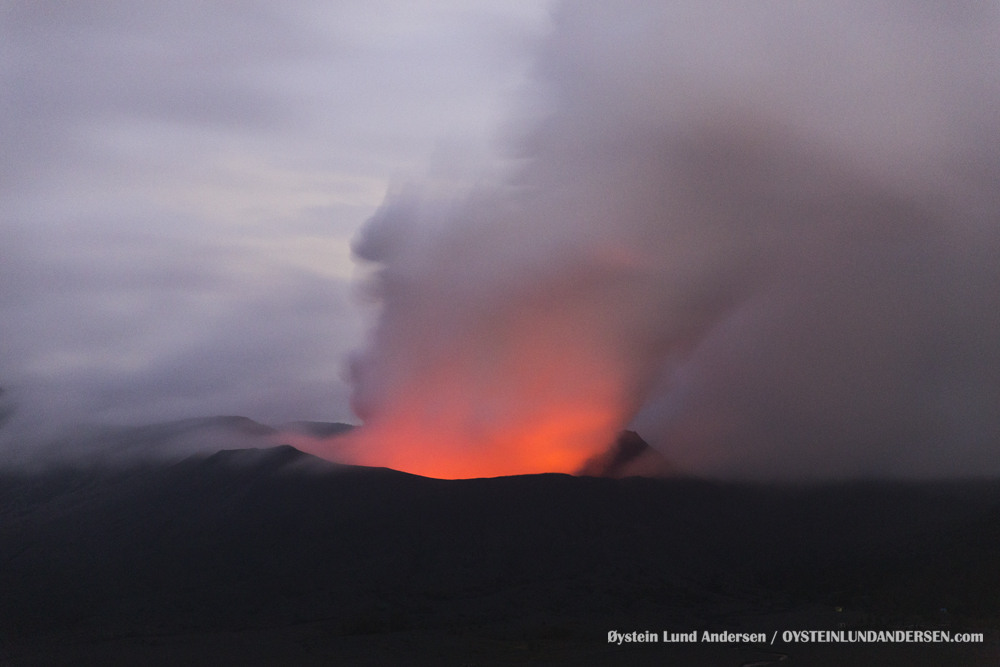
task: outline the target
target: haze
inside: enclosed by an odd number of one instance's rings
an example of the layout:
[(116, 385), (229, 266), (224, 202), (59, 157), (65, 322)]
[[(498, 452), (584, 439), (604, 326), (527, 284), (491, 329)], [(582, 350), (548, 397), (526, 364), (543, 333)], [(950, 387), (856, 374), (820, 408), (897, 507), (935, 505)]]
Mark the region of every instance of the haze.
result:
[(114, 5), (88, 12), (43, 4), (3, 9), (6, 149), (1, 162), (0, 378), (17, 410), (5, 430), (8, 441), (79, 421), (131, 423), (215, 414), (242, 414), (266, 422), (312, 419), (365, 421), (348, 446), (329, 445), (328, 456), (448, 477), (574, 470), (627, 426), (638, 431), (680, 471), (728, 477), (956, 476), (1000, 473), (999, 187), (1000, 4), (994, 3), (571, 3), (551, 8), (542, 4), (341, 4), (335, 12), (309, 3)]

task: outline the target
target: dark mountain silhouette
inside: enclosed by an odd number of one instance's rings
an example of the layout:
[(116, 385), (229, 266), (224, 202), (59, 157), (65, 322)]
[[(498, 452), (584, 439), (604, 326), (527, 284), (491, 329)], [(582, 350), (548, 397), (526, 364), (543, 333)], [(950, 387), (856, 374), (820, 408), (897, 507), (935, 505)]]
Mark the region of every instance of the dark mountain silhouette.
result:
[(117, 440), (124, 442), (130, 439), (142, 442), (157, 442), (180, 436), (203, 431), (213, 431), (253, 437), (273, 435), (277, 433), (276, 429), (242, 416), (211, 416), (213, 417), (194, 418), (133, 427), (121, 427), (117, 433)]
[(678, 475), (677, 471), (664, 456), (649, 446), (636, 432), (625, 430), (607, 450), (587, 460), (576, 474), (586, 476), (620, 478), (631, 476), (665, 477)]
[[(607, 631), (824, 629), (847, 627), (987, 628), (1000, 613), (1000, 482), (863, 482), (817, 485), (730, 484), (693, 479), (599, 478), (554, 474), (453, 481), (423, 478), (390, 470), (332, 464), (284, 446), (199, 454), (176, 463), (147, 461), (129, 466), (54, 468), (35, 474), (7, 472), (0, 475), (0, 658), (17, 665), (218, 664), (644, 664), (739, 665), (764, 659), (738, 646), (615, 647), (606, 642)], [(913, 645), (892, 646), (782, 646), (797, 664), (987, 664), (994, 646)]]
[[(349, 424), (308, 421), (287, 423), (275, 428), (241, 416), (211, 416), (136, 426), (93, 426), (74, 429), (50, 442), (19, 447), (16, 442), (8, 447), (6, 460), (0, 463), (14, 463), (30, 468), (68, 463), (90, 465), (94, 463), (130, 465), (152, 460), (178, 461), (192, 454), (239, 448), (265, 448), (282, 444), (281, 434), (290, 432), (328, 439), (348, 432), (354, 427)], [(0, 423), (5, 414), (0, 403)]]
[(178, 461), (197, 452), (212, 452), (227, 448), (252, 448), (273, 445), (272, 438), (279, 432), (271, 427), (240, 416), (213, 416), (134, 426), (118, 426), (104, 425), (79, 427), (64, 433), (50, 442), (19, 447), (15, 442), (8, 447), (6, 463), (14, 462), (30, 468), (41, 466), (71, 463), (75, 465), (120, 464), (130, 465), (152, 460)]
[(338, 423), (311, 421), (297, 421), (283, 424), (278, 427), (281, 431), (290, 431), (321, 438), (327, 438), (345, 434), (356, 428), (352, 424)]

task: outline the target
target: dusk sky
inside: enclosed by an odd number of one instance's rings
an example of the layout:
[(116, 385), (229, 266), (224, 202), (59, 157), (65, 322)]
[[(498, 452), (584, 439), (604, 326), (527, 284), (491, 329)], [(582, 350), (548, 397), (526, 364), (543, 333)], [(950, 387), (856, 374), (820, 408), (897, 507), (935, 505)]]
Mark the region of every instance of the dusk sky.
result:
[(444, 477), (573, 470), (631, 426), (684, 472), (737, 477), (936, 476), (1000, 473), (1000, 4), (994, 1), (733, 3), (725, 2), (209, 2), (4, 3), (0, 9), (3, 150), (0, 154), (0, 384), (15, 415), (0, 435), (23, 443), (77, 423), (135, 424), (230, 413), (273, 424), (295, 420), (366, 422), (348, 459)]
[(205, 2), (129, 2), (7, 2), (0, 4), (0, 136), (0, 385), (18, 409), (10, 429), (35, 432), (70, 423), (134, 423), (219, 414), (241, 414), (269, 423), (298, 419), (357, 421), (351, 414), (343, 370), (346, 353), (359, 346), (372, 311), (351, 295), (351, 240), (394, 183), (455, 176), (434, 166), (483, 159), (524, 84), (534, 43), (547, 30), (548, 10), (545, 2)]

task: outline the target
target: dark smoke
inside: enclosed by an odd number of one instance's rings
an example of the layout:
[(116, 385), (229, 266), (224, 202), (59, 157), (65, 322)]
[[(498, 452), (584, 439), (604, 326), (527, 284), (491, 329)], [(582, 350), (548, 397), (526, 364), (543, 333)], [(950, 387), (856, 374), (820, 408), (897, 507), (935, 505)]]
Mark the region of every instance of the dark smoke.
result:
[[(549, 111), (516, 146), (518, 165), (501, 184), (482, 185), (444, 202), (412, 195), (390, 197), (356, 242), (357, 257), (379, 265), (372, 288), (384, 308), (369, 347), (353, 364), (354, 406), (366, 425), (357, 434), (369, 459), (400, 465), (397, 449), (420, 446), (408, 460), (470, 459), (505, 460), (504, 446), (541, 430), (560, 445), (566, 469), (577, 469), (629, 424), (685, 473), (759, 477), (940, 476), (1000, 473), (1000, 136), (997, 101), (1000, 90), (1000, 6), (992, 2), (620, 3), (576, 2), (564, 4), (537, 59), (538, 87)], [(416, 471), (435, 473), (433, 462)]]
[(657, 451), (651, 448), (636, 432), (627, 430), (622, 432), (608, 450), (588, 459), (580, 469), (576, 471), (576, 475), (587, 476), (622, 478), (633, 476), (658, 477), (671, 477), (678, 473)]

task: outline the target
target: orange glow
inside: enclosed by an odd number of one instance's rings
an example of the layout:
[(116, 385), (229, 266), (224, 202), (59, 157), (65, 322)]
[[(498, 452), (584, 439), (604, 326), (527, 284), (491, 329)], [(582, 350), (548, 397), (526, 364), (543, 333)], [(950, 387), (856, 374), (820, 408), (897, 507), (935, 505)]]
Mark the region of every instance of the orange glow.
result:
[(336, 460), (368, 466), (381, 466), (430, 477), (451, 479), (556, 472), (571, 473), (611, 444), (627, 418), (622, 363), (605, 352), (613, 347), (603, 343), (600, 324), (584, 329), (579, 315), (565, 310), (555, 312), (499, 316), (458, 337), (443, 342), (429, 337), (408, 342), (407, 357), (394, 366), (381, 403), (353, 433), (331, 440), (326, 448), (312, 448), (313, 453)]
[(574, 472), (589, 457), (605, 448), (614, 437), (613, 421), (606, 412), (568, 411), (549, 415), (534, 423), (520, 424), (507, 430), (496, 429), (476, 439), (471, 438), (465, 433), (438, 427), (431, 431), (425, 423), (408, 423), (404, 421), (366, 426), (347, 436), (346, 445), (355, 464), (383, 466), (425, 476), (452, 479), (552, 472)]

